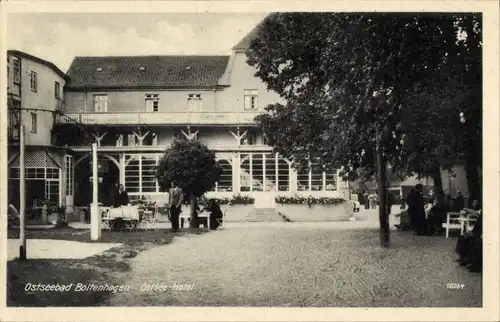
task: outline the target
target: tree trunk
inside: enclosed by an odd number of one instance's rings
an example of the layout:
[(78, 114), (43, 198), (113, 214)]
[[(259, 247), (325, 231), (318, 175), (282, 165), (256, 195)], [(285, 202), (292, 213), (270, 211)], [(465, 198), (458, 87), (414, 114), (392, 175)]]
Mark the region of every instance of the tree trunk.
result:
[(468, 206), (470, 207), (473, 200), (477, 200), (481, 202), (480, 178), (479, 176), (478, 167), (477, 163), (471, 160), (466, 160), (465, 167), (466, 176), (467, 180), (467, 184), (469, 192)]
[(381, 136), (377, 134), (377, 144), (376, 151), (377, 161), (378, 175), (378, 179), (379, 201), (380, 199), (379, 208), (380, 236), (381, 247), (388, 248), (390, 244), (390, 240), (389, 221), (387, 210), (387, 195), (386, 172), (386, 166), (387, 166), (383, 150)]
[(440, 202), (444, 201), (444, 196), (443, 185), (442, 181), (440, 165), (439, 164), (435, 164), (432, 168), (431, 173), (431, 177), (433, 178), (434, 184), (434, 192)]
[(192, 193), (190, 193), (190, 228), (197, 228), (198, 224), (196, 208), (196, 196)]

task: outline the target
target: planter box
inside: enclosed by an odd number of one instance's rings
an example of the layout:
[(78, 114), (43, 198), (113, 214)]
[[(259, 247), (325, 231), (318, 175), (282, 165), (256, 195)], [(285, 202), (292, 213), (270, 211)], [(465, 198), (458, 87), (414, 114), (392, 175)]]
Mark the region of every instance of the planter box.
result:
[(335, 205), (312, 205), (308, 208), (306, 205), (290, 204), (276, 204), (276, 211), (281, 213), (293, 222), (325, 222), (348, 221), (353, 213), (352, 206), (349, 202), (345, 202)]
[(248, 205), (238, 204), (233, 205), (223, 204), (225, 205), (220, 205), (221, 210), (224, 214), (225, 209), (226, 211), (227, 209), (225, 221), (230, 222), (242, 222), (246, 220), (247, 216), (249, 216), (255, 209), (254, 204), (246, 204)]

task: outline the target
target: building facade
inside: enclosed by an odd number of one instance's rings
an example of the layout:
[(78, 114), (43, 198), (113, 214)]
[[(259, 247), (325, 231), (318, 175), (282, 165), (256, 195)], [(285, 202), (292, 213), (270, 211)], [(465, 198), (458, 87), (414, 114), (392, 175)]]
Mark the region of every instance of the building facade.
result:
[(30, 207), (35, 200), (49, 200), (56, 205), (65, 202), (62, 198), (64, 191), (64, 166), (63, 168), (65, 150), (52, 146), (52, 133), (57, 113), (62, 110), (64, 102), (63, 90), (68, 76), (52, 63), (21, 51), (9, 50), (7, 56), (8, 82), (7, 89), (8, 99), (7, 103), (9, 120), (8, 125), (8, 187), (9, 202), (19, 207), (19, 144), (20, 124), (24, 125), (25, 141), (26, 195), (27, 206)]
[(253, 74), (257, 71), (246, 63), (246, 37), (233, 50), (230, 56), (145, 56), (123, 57), (75, 57), (68, 71), (69, 80), (65, 87), (64, 113), (56, 118), (56, 130), (53, 136), (54, 144), (65, 147), (73, 152), (67, 160), (65, 171), (69, 180), (64, 199), (69, 203), (79, 206), (91, 203), (91, 142), (98, 144), (99, 198), (104, 204), (111, 203), (110, 197), (115, 183), (123, 184), (132, 198), (142, 197), (160, 201), (166, 199), (155, 179), (155, 167), (164, 150), (175, 140), (197, 140), (214, 150), (223, 172), (211, 196), (228, 197), (237, 194), (251, 194), (256, 200), (256, 207), (272, 207), (276, 195), (298, 194), (322, 196), (338, 196), (341, 188), (348, 185), (339, 184), (336, 170), (298, 173), (291, 167), (289, 162), (271, 150), (254, 121), (255, 117), (264, 111), (264, 107), (281, 99), (276, 93), (268, 91), (265, 84)]

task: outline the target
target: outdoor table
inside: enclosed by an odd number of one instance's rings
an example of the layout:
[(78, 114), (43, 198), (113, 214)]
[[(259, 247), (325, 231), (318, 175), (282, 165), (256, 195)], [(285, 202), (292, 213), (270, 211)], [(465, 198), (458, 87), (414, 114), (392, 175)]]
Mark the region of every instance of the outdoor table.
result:
[[(198, 218), (207, 218), (207, 226), (209, 230), (210, 228), (210, 212), (202, 211), (198, 213)], [(179, 228), (181, 224), (181, 219), (188, 219), (190, 218), (190, 214), (185, 214), (181, 213), (179, 216)]]
[(109, 211), (109, 217), (112, 222), (113, 230), (116, 230), (115, 223), (116, 219), (120, 219), (127, 223), (126, 224), (125, 227), (129, 227), (131, 231), (132, 230), (136, 229), (141, 218), (141, 211), (135, 206), (122, 206), (118, 208), (111, 208), (107, 211)]

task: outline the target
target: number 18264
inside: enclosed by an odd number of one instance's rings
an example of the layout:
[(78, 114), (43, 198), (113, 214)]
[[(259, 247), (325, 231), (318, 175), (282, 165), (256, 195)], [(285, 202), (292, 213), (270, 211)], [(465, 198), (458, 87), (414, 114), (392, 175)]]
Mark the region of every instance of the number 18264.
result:
[(447, 289), (453, 289), (460, 290), (466, 287), (465, 286), (464, 284), (456, 283), (447, 283), (446, 286)]

